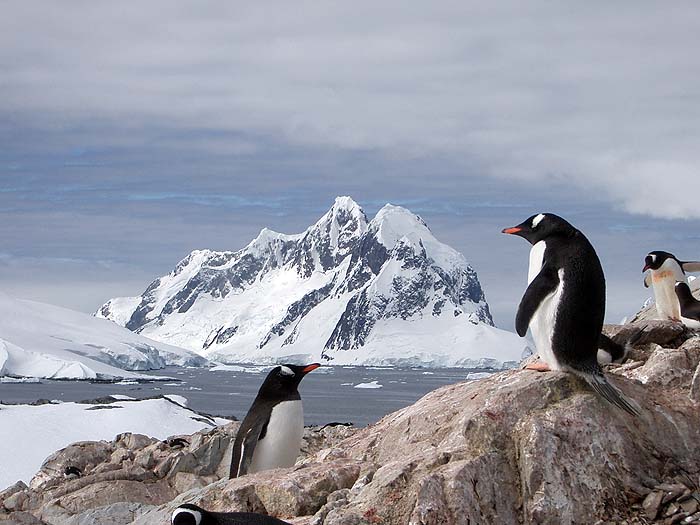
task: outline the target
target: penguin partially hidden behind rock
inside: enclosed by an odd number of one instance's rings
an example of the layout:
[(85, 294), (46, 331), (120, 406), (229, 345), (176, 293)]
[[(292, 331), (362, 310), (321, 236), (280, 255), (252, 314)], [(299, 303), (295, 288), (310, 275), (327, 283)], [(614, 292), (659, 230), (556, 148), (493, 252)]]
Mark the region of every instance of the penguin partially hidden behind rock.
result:
[(598, 350), (605, 309), (605, 278), (599, 259), (593, 247), (585, 236), (564, 219), (551, 213), (541, 213), (532, 216), (519, 225), (504, 229), (503, 233), (521, 236), (532, 244), (528, 276), (528, 286), (521, 300), (516, 317), (516, 331), (523, 338), (530, 327), (542, 363), (527, 367), (538, 370), (564, 370), (580, 376), (600, 395), (613, 404), (633, 415), (639, 415), (639, 409), (608, 382), (597, 360)]
[(653, 286), (657, 312), (660, 319), (666, 319), (679, 321), (681, 316), (680, 307), (675, 290), (676, 282), (687, 282), (686, 272), (700, 272), (700, 262), (692, 261), (680, 261), (673, 254), (663, 251), (652, 251), (647, 254), (642, 272), (650, 271), (645, 276), (644, 281), (645, 287)]
[(270, 516), (255, 513), (243, 512), (233, 512), (227, 513), (207, 511), (196, 505), (190, 504), (182, 504), (172, 513), (171, 525), (289, 525), (289, 523)]
[(681, 321), (688, 327), (695, 330), (700, 329), (700, 302), (693, 296), (689, 286), (686, 282), (680, 281), (675, 284), (675, 290), (678, 300), (679, 300)]
[(303, 429), (303, 411), (301, 399), (297, 387), (305, 375), (322, 365), (316, 363), (303, 366), (288, 364), (278, 366), (269, 372), (241, 425), (235, 439), (230, 470), (230, 478), (269, 469), (293, 466), (299, 454)]

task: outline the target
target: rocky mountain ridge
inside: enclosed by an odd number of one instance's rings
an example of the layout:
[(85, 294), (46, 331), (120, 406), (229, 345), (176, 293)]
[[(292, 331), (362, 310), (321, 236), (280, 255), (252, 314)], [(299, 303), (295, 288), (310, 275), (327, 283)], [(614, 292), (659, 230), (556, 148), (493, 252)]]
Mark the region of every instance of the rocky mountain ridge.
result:
[(385, 205), (371, 221), (357, 203), (348, 197), (339, 197), (328, 212), (302, 234), (288, 235), (263, 229), (256, 239), (237, 252), (193, 251), (168, 275), (155, 280), (140, 297), (111, 299), (96, 314), (151, 338), (197, 351), (210, 358), (226, 362), (328, 361), (334, 364), (422, 364), (437, 366), (477, 366), (485, 362), (494, 365), (518, 361), (526, 345), (513, 334), (495, 328), (478, 276), (462, 255), (436, 239), (422, 219), (400, 206)]

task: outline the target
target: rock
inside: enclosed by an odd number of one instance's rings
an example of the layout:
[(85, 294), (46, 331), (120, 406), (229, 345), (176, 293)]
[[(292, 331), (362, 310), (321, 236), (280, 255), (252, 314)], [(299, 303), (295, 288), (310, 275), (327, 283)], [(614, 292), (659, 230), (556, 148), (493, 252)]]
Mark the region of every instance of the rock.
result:
[(199, 490), (183, 494), (163, 507), (146, 513), (133, 523), (146, 525), (166, 520), (177, 506), (186, 502), (193, 503), (213, 511), (239, 511), (258, 512), (284, 518), (313, 515), (326, 503), (329, 495), (343, 488), (350, 488), (358, 477), (360, 472), (360, 462), (345, 460), (340, 462), (320, 463), (312, 463), (297, 467), (266, 471), (229, 480), (220, 480)]
[[(227, 479), (231, 445), (238, 424), (160, 442), (122, 435), (115, 442), (84, 448), (89, 457), (105, 457), (98, 465), (84, 461), (83, 476), (73, 480), (57, 477), (38, 491), (19, 486), (15, 492), (27, 496), (22, 506), (51, 524), (91, 525), (112, 516), (124, 520), (134, 508), (135, 524), (167, 523), (171, 510), (188, 501), (216, 511), (251, 511), (271, 514), (300, 525), (498, 523), (578, 524), (585, 523), (641, 525), (658, 518), (660, 523), (686, 522), (700, 512), (693, 489), (700, 478), (700, 412), (687, 391), (700, 357), (700, 341), (694, 336), (661, 337), (661, 330), (678, 331), (662, 322), (658, 331), (650, 330), (656, 340), (671, 338), (662, 347), (654, 342), (639, 343), (637, 361), (617, 367), (607, 377), (627, 396), (634, 399), (643, 410), (638, 418), (631, 417), (593, 393), (584, 381), (563, 372), (506, 371), (477, 382), (458, 383), (435, 390), (411, 406), (392, 414), (361, 430), (341, 425), (305, 430), (302, 456), (294, 467), (263, 472), (231, 480)], [(66, 465), (66, 456), (80, 449), (69, 447), (54, 457), (51, 465)]]
[(692, 412), (681, 399), (659, 398), (650, 389), (619, 380), (617, 385), (646, 408), (641, 418), (632, 420), (589, 392), (580, 381), (564, 373), (504, 372), (475, 384), (458, 384), (435, 390), (414, 405), (384, 418), (379, 424), (363, 429), (342, 444), (348, 457), (384, 466), (347, 506), (330, 512), (326, 519), (341, 522), (344, 515), (351, 521), (367, 515), (386, 523), (408, 523), (411, 519), (462, 520), (476, 523), (501, 522), (575, 523), (578, 516), (602, 517), (605, 508), (629, 508), (629, 497), (623, 488), (653, 476), (661, 478), (666, 460), (698, 472), (698, 429), (693, 426), (698, 417), (684, 417)]
[(666, 349), (658, 345), (654, 345), (650, 356), (644, 365), (624, 373), (626, 377), (638, 380), (644, 384), (653, 384), (671, 387), (690, 386), (691, 376), (694, 369), (686, 351), (679, 349)]
[(138, 503), (120, 502), (106, 506), (88, 510), (70, 517), (62, 521), (60, 525), (124, 525), (129, 524), (146, 511), (152, 509), (154, 506)]
[(642, 321), (634, 321), (621, 325), (604, 325), (602, 330), (604, 334), (621, 344), (636, 338), (635, 347), (637, 347), (652, 343), (660, 345), (671, 345), (674, 341), (683, 340), (691, 335), (690, 333), (682, 323), (664, 320), (646, 320)]
[(14, 484), (4, 490), (0, 492), (0, 506), (2, 506), (5, 500), (10, 497), (19, 492), (25, 491), (28, 487), (24, 482), (20, 480)]
[(12, 512), (12, 513), (5, 515), (0, 514), (0, 523), (10, 525), (47, 525), (47, 523), (43, 521), (31, 514), (27, 512)]
[(693, 514), (700, 510), (700, 506), (697, 499), (692, 497), (680, 503), (680, 505), (683, 511), (689, 514)]
[(124, 433), (117, 436), (115, 440), (117, 447), (124, 447), (132, 450), (144, 448), (157, 441), (157, 440), (141, 434)]
[(31, 480), (30, 487), (36, 490), (42, 489), (62, 483), (65, 479), (64, 474), (67, 467), (77, 467), (81, 472), (85, 473), (99, 464), (109, 461), (114, 450), (114, 444), (102, 441), (97, 442), (78, 442), (58, 451), (47, 458), (38, 472)]
[(116, 480), (115, 481), (94, 483), (48, 502), (41, 507), (41, 518), (50, 523), (64, 521), (74, 515), (83, 513), (88, 510), (104, 507), (117, 503), (137, 503), (151, 505), (159, 505), (171, 500), (177, 496), (177, 492), (166, 482), (162, 481), (155, 483), (144, 483), (140, 481)]
[(700, 364), (696, 368), (692, 378), (690, 387), (689, 392), (689, 398), (696, 402), (700, 401)]
[(3, 500), (3, 507), (9, 511), (20, 511), (25, 510), (25, 505), (29, 498), (25, 491), (18, 491)]

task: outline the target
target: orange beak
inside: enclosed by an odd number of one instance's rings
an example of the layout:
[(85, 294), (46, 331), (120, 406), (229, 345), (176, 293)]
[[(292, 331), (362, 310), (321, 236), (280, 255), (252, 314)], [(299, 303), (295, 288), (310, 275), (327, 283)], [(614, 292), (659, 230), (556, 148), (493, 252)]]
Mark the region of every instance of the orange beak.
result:
[(302, 369), (302, 372), (306, 374), (320, 367), (321, 365), (318, 363), (315, 363), (311, 364)]
[(502, 230), (502, 233), (509, 234), (514, 234), (520, 232), (522, 229), (518, 227), (510, 227), (512, 228), (507, 228)]

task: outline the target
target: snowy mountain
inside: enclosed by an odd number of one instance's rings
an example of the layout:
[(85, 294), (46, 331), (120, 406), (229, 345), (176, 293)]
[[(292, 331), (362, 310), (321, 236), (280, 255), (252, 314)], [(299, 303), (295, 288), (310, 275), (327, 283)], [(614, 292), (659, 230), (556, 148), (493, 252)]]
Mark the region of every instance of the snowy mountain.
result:
[(358, 204), (348, 197), (339, 197), (323, 217), (301, 234), (287, 235), (264, 229), (247, 247), (235, 252), (194, 251), (169, 274), (154, 281), (140, 297), (111, 299), (95, 313), (150, 338), (191, 349), (223, 362), (273, 362), (283, 360), (311, 361), (321, 359), (337, 364), (393, 364), (437, 366), (501, 365), (504, 361), (518, 361), (526, 344), (514, 334), (495, 328), (477, 275), (461, 254), (436, 239), (422, 219), (402, 207), (385, 205), (370, 222)]
[(16, 299), (0, 292), (0, 375), (62, 379), (109, 379), (146, 377), (126, 370), (158, 369), (170, 364), (201, 366), (207, 364), (206, 359), (189, 351), (147, 339), (105, 320), (83, 313), (42, 303)]

